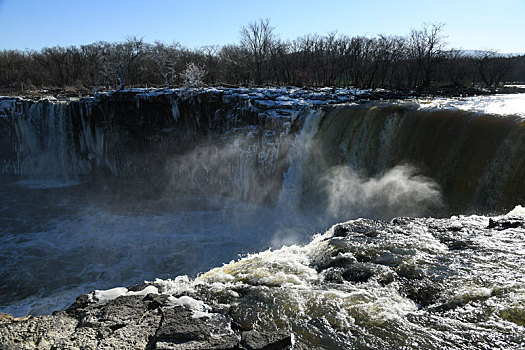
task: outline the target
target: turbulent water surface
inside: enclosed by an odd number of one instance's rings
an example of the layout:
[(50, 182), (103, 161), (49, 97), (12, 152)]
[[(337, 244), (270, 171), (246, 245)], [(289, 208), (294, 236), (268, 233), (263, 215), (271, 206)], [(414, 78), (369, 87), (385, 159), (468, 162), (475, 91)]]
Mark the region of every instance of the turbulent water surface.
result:
[[(0, 186), (0, 311), (16, 315), (45, 314), (68, 306), (78, 294), (153, 280), (162, 293), (195, 298), (213, 306), (225, 305), (235, 312), (237, 322), (267, 330), (290, 329), (300, 345), (325, 348), (523, 348), (525, 344), (525, 229), (523, 225), (525, 211), (520, 206), (505, 216), (488, 217), (507, 213), (525, 198), (525, 165), (521, 152), (525, 139), (522, 129), (525, 107), (523, 96), (512, 96), (335, 106), (322, 110), (302, 110), (281, 128), (261, 130), (252, 126), (232, 129), (216, 140), (210, 138), (175, 156), (163, 165), (163, 176), (122, 177), (123, 155), (113, 155), (103, 127), (88, 127), (55, 117), (62, 107), (48, 107), (43, 119), (23, 117), (15, 123), (17, 145), (4, 165)], [(105, 164), (111, 173), (88, 176), (95, 164)], [(82, 127), (81, 142), (75, 146), (74, 131)], [(198, 302), (195, 311), (207, 311)]]
[(1, 276), (2, 311), (16, 315), (45, 314), (67, 306), (79, 295), (93, 289), (126, 286), (161, 277), (167, 278), (182, 274), (195, 275), (245, 254), (291, 242), (304, 242), (320, 227), (314, 218), (280, 219), (275, 209), (217, 196), (186, 196), (182, 198), (169, 193), (159, 198), (148, 198), (139, 191), (148, 184), (127, 183), (123, 186), (134, 188), (129, 192), (124, 190), (94, 189), (86, 184), (58, 187), (48, 187), (57, 184), (26, 182), (11, 178), (2, 178), (0, 206), (1, 213), (0, 242), (3, 252), (0, 258)]

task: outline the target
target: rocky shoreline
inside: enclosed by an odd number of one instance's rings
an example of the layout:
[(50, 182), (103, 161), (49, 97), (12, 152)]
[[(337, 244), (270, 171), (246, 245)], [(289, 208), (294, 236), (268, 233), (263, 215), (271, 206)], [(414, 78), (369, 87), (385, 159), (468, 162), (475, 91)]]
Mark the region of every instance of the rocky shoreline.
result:
[[(293, 337), (290, 332), (261, 332), (241, 326), (233, 321), (227, 310), (212, 310), (200, 313), (191, 308), (189, 304), (174, 304), (169, 296), (146, 292), (153, 287), (146, 284), (129, 288), (129, 292), (136, 295), (123, 295), (114, 299), (99, 301), (93, 301), (92, 295), (81, 295), (68, 310), (55, 312), (51, 315), (15, 318), (8, 314), (0, 314), (0, 349), (156, 349), (160, 350), (191, 349), (282, 349), (292, 347)], [(181, 299), (198, 302), (190, 297)]]

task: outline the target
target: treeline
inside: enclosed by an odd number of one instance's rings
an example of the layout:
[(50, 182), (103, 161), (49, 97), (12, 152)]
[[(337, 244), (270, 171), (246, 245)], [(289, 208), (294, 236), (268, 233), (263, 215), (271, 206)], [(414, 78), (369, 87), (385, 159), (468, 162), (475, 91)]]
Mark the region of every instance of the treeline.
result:
[(442, 25), (427, 25), (404, 36), (380, 35), (372, 37), (340, 35), (335, 32), (324, 35), (305, 35), (289, 41), (279, 39), (269, 21), (260, 19), (241, 28), (239, 43), (235, 45), (207, 46), (196, 49), (185, 48), (176, 43), (168, 44), (157, 42), (150, 44), (137, 37), (131, 37), (124, 41), (115, 43), (101, 42), (79, 46), (45, 48), (39, 51), (29, 50), (0, 50), (0, 88), (18, 90), (48, 88), (97, 90), (130, 87), (171, 87), (183, 85), (254, 85), (333, 86), (351, 86), (365, 88), (412, 89), (423, 89), (444, 86), (462, 87), (479, 86), (494, 88), (507, 81), (525, 81), (525, 56), (503, 56), (494, 51), (479, 51), (469, 54), (457, 49), (446, 48)]

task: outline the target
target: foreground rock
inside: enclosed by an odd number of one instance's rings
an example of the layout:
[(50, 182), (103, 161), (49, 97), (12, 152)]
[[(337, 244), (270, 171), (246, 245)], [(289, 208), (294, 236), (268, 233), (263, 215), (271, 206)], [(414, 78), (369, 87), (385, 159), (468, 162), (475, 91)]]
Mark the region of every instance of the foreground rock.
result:
[(232, 318), (226, 313), (210, 312), (197, 315), (188, 307), (170, 304), (168, 296), (155, 294), (119, 296), (115, 299), (107, 301), (93, 301), (90, 295), (84, 295), (78, 298), (76, 303), (67, 310), (44, 316), (17, 318), (4, 314), (0, 316), (0, 349), (174, 349), (285, 349), (291, 346), (292, 340), (290, 333), (266, 333), (253, 330), (231, 329)]

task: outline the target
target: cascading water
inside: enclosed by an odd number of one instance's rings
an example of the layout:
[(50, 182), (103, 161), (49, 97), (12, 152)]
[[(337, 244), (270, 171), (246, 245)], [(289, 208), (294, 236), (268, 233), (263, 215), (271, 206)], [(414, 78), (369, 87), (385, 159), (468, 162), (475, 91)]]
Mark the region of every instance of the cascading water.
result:
[(279, 195), (277, 206), (285, 210), (298, 210), (302, 200), (303, 190), (302, 186), (304, 179), (304, 173), (308, 166), (307, 164), (312, 153), (312, 144), (315, 134), (318, 130), (320, 121), (322, 116), (322, 112), (313, 110), (306, 115), (303, 126), (289, 150), (288, 157), (289, 168), (283, 173), (283, 179), (282, 188)]
[[(320, 196), (319, 179), (325, 176), (331, 177), (329, 168), (346, 165), (355, 173), (364, 178), (380, 178), (397, 166), (406, 166), (410, 169), (416, 169), (419, 175), (428, 177), (425, 183), (435, 182), (443, 192), (448, 213), (476, 211), (508, 211), (521, 202), (525, 195), (521, 180), (524, 167), (523, 160), (518, 151), (523, 143), (522, 117), (515, 115), (503, 116), (453, 109), (440, 109), (420, 108), (419, 104), (403, 102), (397, 103), (386, 102), (372, 105), (344, 106), (335, 108), (326, 115), (315, 138), (316, 155), (308, 175), (307, 193), (314, 198)], [(435, 212), (427, 214), (440, 215)]]
[[(329, 106), (325, 103), (303, 105), (307, 96), (300, 91), (296, 97), (260, 90), (219, 91), (213, 90), (181, 96), (125, 93), (66, 103), (0, 100), (1, 135), (0, 150), (3, 165), (0, 191), (0, 271), (0, 310), (18, 315), (47, 313), (70, 304), (76, 295), (92, 290), (131, 285), (147, 279), (161, 293), (196, 301), (185, 305), (212, 318), (212, 310), (225, 307), (231, 322), (242, 329), (285, 330), (295, 334), (297, 348), (361, 349), (370, 348), (477, 348), (517, 349), (524, 347), (525, 213), (520, 207), (506, 215), (489, 218), (480, 214), (503, 214), (525, 199), (525, 164), (520, 154), (525, 138), (522, 125), (525, 112), (496, 115), (488, 98), (444, 101), (393, 101)], [(459, 214), (450, 218), (392, 218), (396, 216), (444, 216)], [(55, 186), (34, 186), (35, 180), (55, 180)], [(108, 293), (97, 291), (91, 302), (107, 300)], [(480, 216), (460, 216), (474, 211)], [(328, 228), (334, 223), (354, 219)]]
[(90, 165), (78, 157), (74, 141), (75, 137), (71, 123), (70, 110), (68, 105), (64, 103), (41, 102), (28, 105), (21, 103), (17, 107), (24, 110), (13, 118), (13, 127), (16, 140), (13, 146), (16, 157), (9, 167), (2, 168), (2, 173), (9, 173), (25, 177), (24, 184), (30, 186), (66, 186), (76, 183), (76, 176), (87, 174), (90, 170)]

